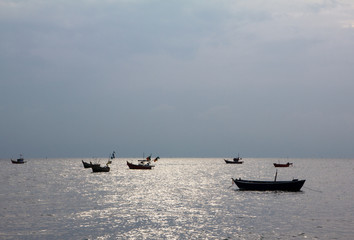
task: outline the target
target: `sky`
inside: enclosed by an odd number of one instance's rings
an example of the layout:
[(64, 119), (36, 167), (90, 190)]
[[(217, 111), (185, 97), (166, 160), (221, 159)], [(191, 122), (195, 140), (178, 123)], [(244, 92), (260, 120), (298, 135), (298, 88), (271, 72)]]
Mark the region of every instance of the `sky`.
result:
[(149, 154), (162, 157), (232, 157), (238, 154), (244, 157), (315, 158), (354, 158), (354, 0), (267, 0), (177, 0), (62, 0), (58, 1), (38, 0), (0, 0), (0, 159), (16, 157), (21, 153), (28, 158), (59, 158), (108, 156), (114, 149), (119, 157), (138, 157)]

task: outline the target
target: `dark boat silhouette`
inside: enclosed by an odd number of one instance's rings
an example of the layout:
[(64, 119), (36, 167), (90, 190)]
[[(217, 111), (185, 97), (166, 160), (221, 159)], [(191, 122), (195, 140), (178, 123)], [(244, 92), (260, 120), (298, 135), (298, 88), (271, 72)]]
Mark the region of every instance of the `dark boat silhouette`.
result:
[(302, 180), (294, 179), (290, 181), (260, 181), (248, 180), (236, 179), (232, 179), (233, 181), (237, 186), (240, 190), (246, 190), (267, 191), (300, 191), (306, 180)]
[(293, 165), (293, 163), (288, 162), (284, 164), (280, 163), (274, 163), (272, 164), (276, 167), (288, 167)]
[(14, 164), (23, 164), (27, 162), (25, 161), (24, 160), (24, 159), (22, 155), (23, 154), (20, 154), (20, 158), (19, 158), (15, 160), (11, 159), (11, 162)]
[(97, 165), (93, 165), (92, 168), (92, 172), (109, 172), (110, 170), (110, 166), (109, 168), (108, 164), (105, 166), (101, 166), (99, 163), (97, 167)]
[(154, 166), (155, 165), (151, 165), (150, 163), (145, 163), (141, 162), (138, 164), (134, 164), (130, 162), (127, 161), (127, 166), (128, 164), (129, 169), (136, 169), (149, 170), (153, 168)]
[(244, 162), (239, 160), (243, 159), (238, 155), (238, 157), (233, 158), (233, 160), (230, 160), (224, 159), (225, 163), (230, 164), (241, 164)]

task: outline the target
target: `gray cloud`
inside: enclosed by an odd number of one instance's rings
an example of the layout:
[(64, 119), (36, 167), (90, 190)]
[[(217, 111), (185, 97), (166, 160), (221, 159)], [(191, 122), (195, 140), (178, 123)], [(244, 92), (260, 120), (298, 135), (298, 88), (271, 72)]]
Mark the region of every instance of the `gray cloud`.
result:
[(0, 2), (0, 28), (2, 35), (0, 42), (0, 108), (1, 158), (10, 157), (20, 152), (33, 157), (73, 157), (102, 155), (117, 148), (123, 156), (140, 156), (142, 152), (154, 152), (159, 155), (188, 157), (227, 156), (238, 154), (259, 157), (275, 156), (314, 157), (353, 157), (354, 152), (350, 144), (353, 140), (353, 71), (354, 5), (349, 1), (298, 1), (293, 3), (281, 1), (167, 1), (64, 1), (58, 2), (36, 1), (4, 1)]

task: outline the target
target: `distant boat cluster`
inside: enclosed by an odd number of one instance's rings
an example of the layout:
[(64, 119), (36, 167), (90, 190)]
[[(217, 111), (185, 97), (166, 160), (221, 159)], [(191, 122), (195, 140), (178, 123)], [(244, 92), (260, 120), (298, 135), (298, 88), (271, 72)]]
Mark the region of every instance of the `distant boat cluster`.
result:
[[(138, 163), (134, 163), (127, 161), (127, 166), (128, 164), (129, 169), (151, 170), (155, 165), (151, 163), (153, 162), (157, 162), (160, 158), (161, 157), (156, 157), (153, 161), (150, 154), (146, 159), (138, 160)], [(89, 163), (82, 160), (82, 165), (83, 163), (84, 168), (91, 168), (92, 170), (92, 172), (109, 172), (110, 170), (109, 164), (111, 164), (113, 159), (117, 158), (116, 157), (116, 153), (114, 151), (110, 156), (110, 158), (106, 164), (105, 166), (101, 166), (100, 163), (95, 163), (89, 162)]]
[[(240, 178), (236, 179), (232, 178), (233, 183), (235, 183), (240, 190), (245, 190), (268, 191), (300, 191), (304, 184), (306, 180), (295, 179), (287, 181), (277, 181), (277, 170), (273, 181), (268, 181), (246, 180)], [(129, 169), (142, 170), (150, 170), (155, 167), (154, 163), (158, 161), (161, 157), (156, 157), (153, 161), (151, 155), (146, 158), (139, 160), (135, 163), (127, 161), (127, 165)], [(99, 163), (86, 162), (82, 159), (83, 168), (91, 168), (93, 173), (100, 172), (110, 172), (110, 168), (109, 166), (116, 157), (115, 151), (109, 156), (106, 164), (102, 165)], [(232, 159), (233, 160), (224, 159), (226, 164), (243, 164), (242, 158), (238, 154), (238, 156)], [(293, 166), (293, 163), (288, 162), (286, 163), (273, 163), (274, 167), (279, 168), (284, 168), (288, 167)], [(12, 164), (22, 164), (26, 163), (21, 153), (19, 158), (15, 160), (11, 159)]]

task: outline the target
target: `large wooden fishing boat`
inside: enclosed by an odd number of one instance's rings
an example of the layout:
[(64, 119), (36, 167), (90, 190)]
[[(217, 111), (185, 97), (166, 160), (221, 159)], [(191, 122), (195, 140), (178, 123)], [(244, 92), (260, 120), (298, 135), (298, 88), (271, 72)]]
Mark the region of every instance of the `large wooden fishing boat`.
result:
[(240, 190), (247, 190), (268, 191), (300, 191), (306, 180), (302, 180), (294, 179), (290, 181), (261, 181), (247, 180), (243, 180), (239, 178), (240, 179), (232, 179), (233, 181), (237, 186)]

